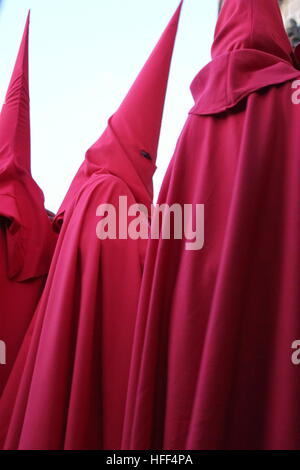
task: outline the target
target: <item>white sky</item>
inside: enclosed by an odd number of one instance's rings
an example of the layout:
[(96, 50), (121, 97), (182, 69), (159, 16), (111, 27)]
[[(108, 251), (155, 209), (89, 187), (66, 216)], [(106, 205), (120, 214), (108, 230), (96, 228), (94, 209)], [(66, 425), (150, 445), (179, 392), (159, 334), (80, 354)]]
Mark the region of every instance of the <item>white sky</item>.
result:
[[(0, 15), (0, 101), (2, 105), (22, 35), (28, 9), (31, 8), (30, 47), (30, 70), (32, 169), (33, 175), (45, 194), (47, 208), (55, 212), (58, 208), (74, 175), (84, 158), (85, 152), (104, 130), (108, 118), (118, 107), (156, 43), (180, 1), (177, 0), (3, 0)], [(217, 14), (217, 0), (185, 0), (174, 55), (170, 79), (155, 178), (156, 196), (188, 112), (193, 103), (189, 88), (191, 82), (195, 75), (210, 59), (210, 51)]]

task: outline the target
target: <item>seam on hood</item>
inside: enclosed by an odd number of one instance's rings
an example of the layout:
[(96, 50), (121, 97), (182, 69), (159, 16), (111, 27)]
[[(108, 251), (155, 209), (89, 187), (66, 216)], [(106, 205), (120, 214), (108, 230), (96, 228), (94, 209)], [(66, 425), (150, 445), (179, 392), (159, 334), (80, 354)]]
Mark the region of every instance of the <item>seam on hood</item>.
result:
[(250, 0), (251, 2), (251, 8), (250, 13), (251, 17), (250, 19), (251, 23), (250, 28), (250, 46), (251, 48), (254, 47), (254, 3), (253, 5), (254, 0)]

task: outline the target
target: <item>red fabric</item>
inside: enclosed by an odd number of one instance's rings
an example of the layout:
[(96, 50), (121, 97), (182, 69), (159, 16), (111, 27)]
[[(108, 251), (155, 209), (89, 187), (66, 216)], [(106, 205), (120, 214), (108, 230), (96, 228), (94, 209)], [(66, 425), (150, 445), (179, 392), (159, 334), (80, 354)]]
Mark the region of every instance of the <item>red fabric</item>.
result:
[(300, 72), (293, 67), (292, 51), (286, 37), (276, 0), (226, 0), (217, 27), (213, 61), (198, 75), (192, 87), (195, 103), (179, 141), (159, 198), (159, 203), (205, 204), (205, 245), (201, 251), (185, 251), (185, 240), (151, 240), (147, 254), (137, 322), (123, 439), (123, 449), (300, 449), (300, 369), (291, 363), (292, 342), (300, 338), (300, 250), (300, 186), (299, 131), (300, 107), (292, 103), (292, 78), (300, 78)]
[[(150, 188), (155, 162), (168, 77), (181, 5), (118, 112), (111, 118), (107, 130), (87, 153), (85, 162), (74, 181), (55, 223), (62, 226), (44, 293), (0, 403), (0, 444), (6, 449), (117, 449), (121, 447), (122, 433), (132, 345), (145, 251), (147, 240), (99, 240), (96, 236), (97, 217), (96, 210), (100, 204), (113, 204), (117, 209), (120, 196), (127, 196), (128, 205), (139, 203), (150, 204), (152, 200)], [(152, 161), (140, 154), (141, 149), (151, 153)]]
[(29, 19), (28, 15), (24, 33), (15, 66), (0, 116), (0, 215), (11, 221), (7, 231), (8, 273), (10, 278), (19, 281), (23, 281), (46, 274), (50, 264), (53, 245), (53, 236), (50, 229), (51, 225), (44, 207), (44, 195), (33, 179), (30, 170), (30, 121), (28, 75), (28, 49)]
[[(107, 169), (114, 175), (126, 180), (138, 203), (144, 203), (149, 209), (153, 198), (153, 191), (152, 178), (156, 168), (156, 162), (161, 125), (170, 67), (183, 0), (176, 11), (156, 46), (118, 110), (109, 120), (107, 129), (94, 145), (87, 151), (85, 160), (75, 177), (67, 194), (58, 212), (57, 221), (61, 220), (64, 212), (84, 182), (98, 169)], [(147, 152), (152, 160), (141, 158), (141, 151)]]
[[(97, 222), (96, 211), (99, 204), (108, 202), (117, 206), (119, 195), (127, 196), (129, 205), (135, 201), (126, 184), (114, 176), (105, 173), (92, 176), (81, 192), (72, 209), (67, 211), (42, 300), (36, 314), (33, 330), (28, 333), (32, 337), (27, 352), (21, 352), (22, 369), (17, 371), (18, 392), (6, 441), (6, 448), (35, 449), (91, 449), (120, 447), (132, 338), (144, 256), (144, 242), (129, 240), (107, 240), (103, 242), (97, 239), (95, 232)], [(15, 378), (14, 372), (1, 401), (0, 414), (4, 426), (8, 408), (7, 403), (13, 405), (15, 394)]]
[(4, 386), (23, 338), (40, 296), (41, 292), (50, 263), (56, 238), (44, 207), (44, 199), (43, 194), (31, 176), (30, 167), (30, 126), (28, 76), (28, 46), (29, 20), (28, 16), (23, 37), (14, 69), (0, 116), (0, 246), (1, 259), (0, 270), (0, 296), (1, 300), (0, 319), (0, 339), (6, 342), (7, 358), (7, 364), (0, 367), (0, 395)]
[(266, 52), (286, 61), (290, 61), (293, 55), (292, 47), (287, 36), (284, 31), (281, 13), (279, 7), (275, 5), (276, 0), (264, 0), (258, 3), (253, 0), (226, 0), (221, 10), (218, 22), (216, 26), (214, 41), (212, 48), (212, 58), (237, 50), (246, 49), (257, 50), (261, 52)]

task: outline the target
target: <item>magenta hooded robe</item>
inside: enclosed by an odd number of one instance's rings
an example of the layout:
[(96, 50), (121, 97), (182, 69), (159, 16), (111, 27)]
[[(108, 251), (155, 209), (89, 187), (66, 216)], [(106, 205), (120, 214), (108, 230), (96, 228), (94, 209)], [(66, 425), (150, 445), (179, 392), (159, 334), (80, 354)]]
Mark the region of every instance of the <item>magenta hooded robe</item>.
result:
[(41, 190), (34, 180), (31, 174), (30, 156), (30, 114), (28, 62), (29, 13), (18, 55), (0, 115), (0, 304), (0, 339), (5, 343), (6, 351), (6, 365), (0, 365), (0, 396), (8, 378), (16, 357), (36, 308), (44, 286), (54, 249), (56, 237), (44, 206), (44, 196)]
[(110, 119), (107, 128), (95, 144), (87, 151), (85, 161), (74, 179), (55, 221), (56, 226), (61, 229), (49, 276), (42, 299), (0, 404), (0, 438), (5, 449), (118, 449), (121, 445), (123, 424), (134, 328), (147, 240), (121, 238), (101, 240), (95, 235), (98, 222), (97, 209), (102, 204), (109, 204), (118, 209), (120, 195), (127, 198), (127, 205), (142, 204), (149, 209), (153, 198), (152, 185), (168, 79), (181, 8), (181, 3), (153, 52), (118, 110)]
[(225, 0), (217, 25), (212, 52), (212, 61), (196, 76), (191, 88), (195, 102), (181, 136), (161, 190), (159, 203), (205, 204), (204, 247), (198, 251), (186, 251), (185, 240), (151, 240), (146, 258), (134, 348), (123, 441), (124, 449), (300, 449), (300, 369), (292, 361), (294, 340), (300, 340), (300, 135), (299, 131), (300, 111), (295, 94), (300, 73), (297, 69), (294, 55), (283, 26), (277, 0)]

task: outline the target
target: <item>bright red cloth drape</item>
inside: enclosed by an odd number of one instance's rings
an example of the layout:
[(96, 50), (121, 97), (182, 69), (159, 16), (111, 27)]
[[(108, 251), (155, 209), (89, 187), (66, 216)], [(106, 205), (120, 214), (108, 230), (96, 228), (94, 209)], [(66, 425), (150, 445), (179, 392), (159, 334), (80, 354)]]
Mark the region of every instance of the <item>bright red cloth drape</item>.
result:
[[(136, 202), (126, 184), (119, 179), (104, 172), (91, 177), (74, 202), (74, 207), (66, 212), (44, 293), (32, 326), (27, 338), (0, 404), (1, 426), (5, 424), (8, 408), (12, 408), (5, 448), (46, 449), (84, 449), (111, 448), (120, 445), (133, 331), (145, 249), (140, 241), (126, 240), (98, 240), (96, 236), (96, 209), (102, 203), (118, 204), (119, 195), (127, 196), (129, 205)], [(18, 361), (22, 364), (20, 371)]]
[(133, 336), (147, 240), (118, 239), (114, 240), (99, 240), (96, 236), (97, 217), (96, 210), (100, 204), (112, 204), (118, 213), (119, 196), (126, 196), (128, 206), (138, 203), (149, 207), (152, 201), (152, 177), (154, 172), (168, 77), (181, 8), (181, 3), (174, 16), (118, 111), (112, 117), (105, 132), (87, 152), (85, 161), (75, 178), (55, 221), (55, 225), (61, 229), (44, 293), (0, 403), (0, 441), (5, 449), (119, 449), (121, 444)]
[(185, 240), (151, 240), (147, 254), (138, 315), (123, 441), (124, 449), (300, 449), (300, 370), (291, 361), (293, 341), (300, 338), (300, 252), (300, 182), (299, 133), (300, 107), (292, 103), (292, 81), (300, 76), (294, 65), (293, 53), (284, 30), (277, 0), (225, 0), (216, 30), (212, 62), (199, 73), (191, 86), (196, 103), (190, 113), (162, 187), (159, 203), (205, 204), (205, 245), (201, 251), (186, 251)]
[(1, 301), (0, 316), (0, 339), (6, 343), (7, 361), (6, 365), (0, 367), (0, 396), (8, 377), (32, 316), (39, 300), (49, 267), (55, 244), (56, 238), (44, 207), (44, 195), (31, 176), (30, 165), (30, 113), (28, 75), (28, 51), (29, 15), (26, 24), (18, 55), (6, 96), (0, 115), (0, 273), (0, 297)]

